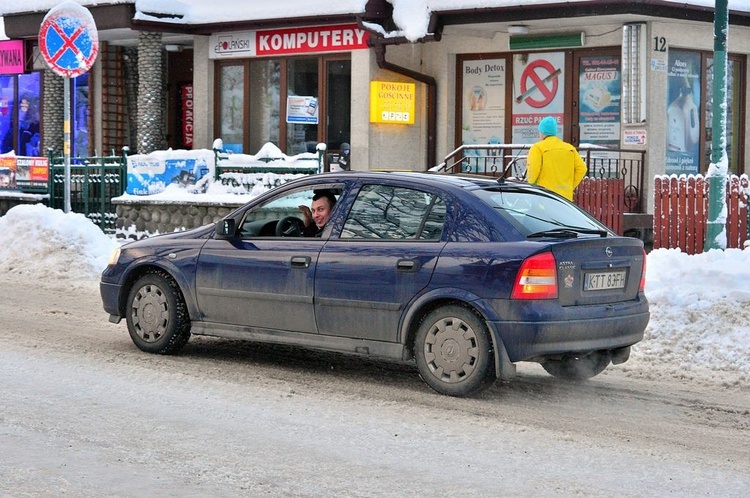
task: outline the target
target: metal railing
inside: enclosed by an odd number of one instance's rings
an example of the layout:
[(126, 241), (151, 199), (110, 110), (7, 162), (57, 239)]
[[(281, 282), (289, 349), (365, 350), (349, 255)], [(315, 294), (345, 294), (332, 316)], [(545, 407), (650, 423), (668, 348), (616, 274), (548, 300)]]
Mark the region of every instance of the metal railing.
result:
[[(526, 174), (526, 157), (531, 144), (476, 144), (461, 146), (446, 156), (442, 163), (432, 168), (431, 171), (450, 173), (468, 173), (499, 177), (524, 179)], [(606, 148), (592, 145), (580, 145), (578, 150), (588, 167), (587, 178), (620, 179), (624, 180), (624, 196), (625, 212), (634, 213), (642, 213), (645, 207), (643, 196), (644, 186), (645, 151)]]
[[(70, 189), (71, 211), (83, 214), (99, 227), (106, 233), (114, 233), (116, 226), (117, 216), (115, 207), (112, 203), (112, 199), (125, 193), (126, 185), (127, 157), (128, 147), (123, 147), (121, 156), (112, 156), (77, 158), (70, 158)], [(48, 156), (49, 160), (49, 207), (57, 209), (65, 209), (65, 168), (64, 157), (54, 157), (50, 151)]]

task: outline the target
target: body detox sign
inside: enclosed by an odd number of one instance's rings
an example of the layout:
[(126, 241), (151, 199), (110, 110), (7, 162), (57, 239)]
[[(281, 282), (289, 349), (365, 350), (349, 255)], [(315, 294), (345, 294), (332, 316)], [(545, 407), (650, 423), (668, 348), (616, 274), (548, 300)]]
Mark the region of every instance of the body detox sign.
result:
[(354, 24), (348, 25), (324, 26), (314, 27), (215, 34), (211, 36), (211, 42), (212, 49), (210, 55), (212, 59), (263, 56), (290, 55), (294, 54), (339, 51), (347, 51), (359, 49), (368, 49), (367, 42), (369, 34)]

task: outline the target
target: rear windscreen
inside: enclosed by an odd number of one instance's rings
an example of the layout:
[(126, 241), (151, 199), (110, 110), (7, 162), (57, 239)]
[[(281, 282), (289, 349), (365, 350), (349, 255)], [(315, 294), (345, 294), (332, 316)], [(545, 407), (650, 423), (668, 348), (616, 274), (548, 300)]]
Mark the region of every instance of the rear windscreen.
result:
[(473, 191), (475, 194), (509, 221), (524, 235), (562, 228), (571, 228), (589, 230), (609, 230), (594, 218), (574, 204), (560, 197), (538, 190), (514, 188), (496, 188)]

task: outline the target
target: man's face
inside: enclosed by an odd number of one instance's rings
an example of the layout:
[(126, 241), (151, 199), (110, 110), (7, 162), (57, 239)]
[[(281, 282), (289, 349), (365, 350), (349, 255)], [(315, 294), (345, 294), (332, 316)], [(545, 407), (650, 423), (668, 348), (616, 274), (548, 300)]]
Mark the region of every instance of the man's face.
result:
[(328, 221), (330, 217), (331, 211), (331, 207), (328, 199), (324, 197), (320, 198), (320, 199), (313, 201), (311, 208), (313, 221), (319, 228), (324, 226)]

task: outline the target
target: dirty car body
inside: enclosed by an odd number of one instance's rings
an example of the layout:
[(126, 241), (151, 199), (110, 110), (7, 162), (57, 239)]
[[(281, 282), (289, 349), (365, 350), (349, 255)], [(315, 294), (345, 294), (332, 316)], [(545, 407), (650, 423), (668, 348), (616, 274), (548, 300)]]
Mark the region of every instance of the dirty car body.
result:
[[(100, 287), (104, 308), (113, 323), (125, 318), (131, 338), (144, 351), (161, 354), (176, 353), (193, 334), (278, 343), (415, 362), (422, 379), (438, 393), (463, 397), (480, 391), (499, 378), (512, 379), (517, 361), (537, 361), (554, 377), (582, 381), (628, 359), (631, 346), (641, 340), (650, 316), (644, 292), (645, 254), (640, 240), (618, 236), (572, 203), (535, 185), (480, 177), (419, 173), (343, 173), (316, 174), (285, 184), (250, 201), (213, 225), (128, 243), (117, 250), (102, 275)], [(309, 205), (315, 192), (332, 191), (338, 200), (320, 237), (303, 238), (299, 205)]]

